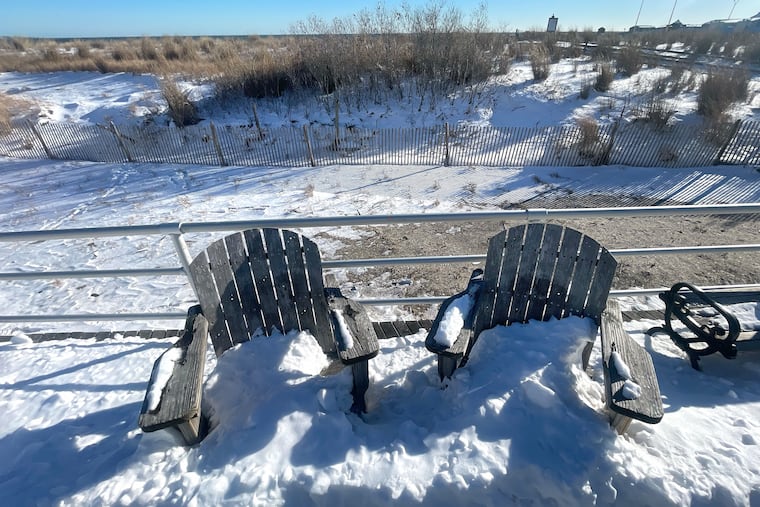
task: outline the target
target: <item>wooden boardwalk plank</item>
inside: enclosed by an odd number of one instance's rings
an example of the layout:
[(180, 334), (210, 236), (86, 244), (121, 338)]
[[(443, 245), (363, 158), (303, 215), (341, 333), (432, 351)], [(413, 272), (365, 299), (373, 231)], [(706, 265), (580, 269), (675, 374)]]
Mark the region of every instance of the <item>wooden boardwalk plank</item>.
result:
[(378, 338), (379, 339), (383, 339), (388, 338), (390, 337), (386, 337), (383, 329), (380, 323), (378, 322), (372, 322), (373, 327)]

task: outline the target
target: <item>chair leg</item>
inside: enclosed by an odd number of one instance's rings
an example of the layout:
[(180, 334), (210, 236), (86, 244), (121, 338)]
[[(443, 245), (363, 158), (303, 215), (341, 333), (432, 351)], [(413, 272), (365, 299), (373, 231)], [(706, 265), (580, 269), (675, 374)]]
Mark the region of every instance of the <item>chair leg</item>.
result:
[(365, 360), (352, 364), (353, 388), (352, 387), (353, 403), (351, 411), (358, 414), (365, 413), (366, 411), (366, 407), (365, 394), (369, 387), (368, 360)]
[(438, 370), (439, 376), (442, 382), (446, 378), (450, 378), (453, 374), (458, 365), (458, 359), (440, 354), (438, 356)]

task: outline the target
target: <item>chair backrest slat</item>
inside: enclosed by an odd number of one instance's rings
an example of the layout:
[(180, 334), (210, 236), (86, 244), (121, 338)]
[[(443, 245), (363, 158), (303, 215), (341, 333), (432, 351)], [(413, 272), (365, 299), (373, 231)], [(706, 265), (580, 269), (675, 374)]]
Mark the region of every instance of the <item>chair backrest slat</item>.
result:
[(544, 229), (538, 260), (536, 268), (534, 294), (530, 301), (525, 320), (542, 320), (547, 306), (552, 279), (555, 273), (555, 269), (558, 257), (559, 247), (562, 235), (562, 227), (555, 224), (547, 224)]
[(315, 328), (312, 333), (319, 343), (326, 354), (332, 354), (336, 349), (335, 342), (333, 335), (332, 321), (326, 298), (319, 296), (324, 296), (325, 291), (323, 281), (323, 275), (321, 267), (321, 259), (319, 250), (316, 244), (306, 237), (302, 237), (303, 250), (305, 262), (306, 274), (312, 297), (312, 305), (314, 314)]
[(209, 330), (216, 354), (220, 355), (235, 344), (248, 340), (258, 331), (270, 336), (274, 328), (282, 333), (293, 330), (309, 331), (318, 341), (326, 353), (334, 351), (333, 331), (322, 280), (321, 259), (317, 246), (310, 240), (290, 231), (281, 231), (277, 229), (253, 229), (239, 233), (234, 233), (211, 244), (192, 261), (190, 271), (203, 312), (209, 323)]
[(207, 251), (211, 272), (215, 282), (225, 320), (233, 343), (239, 343), (246, 340), (249, 335), (247, 326), (243, 317), (242, 306), (234, 280), (234, 276), (225, 243), (221, 241), (217, 241), (208, 246)]
[(484, 280), (485, 290), (494, 293), (493, 306), (488, 315), (478, 316), (475, 326), (476, 331), (493, 327), (493, 322), (507, 322), (510, 308), (512, 302), (514, 285), (520, 258), (524, 233), (524, 226), (518, 226), (504, 231), (493, 238), (489, 243), (489, 257), (492, 253), (494, 260), (489, 271), (488, 257)]
[(617, 262), (611, 254), (606, 249), (602, 248), (598, 262), (595, 269), (594, 278), (589, 293), (584, 314), (589, 317), (593, 318), (600, 325), (602, 312), (605, 310), (609, 293), (611, 289)]
[(547, 320), (553, 317), (560, 318), (572, 315), (593, 317), (598, 323), (605, 306), (616, 266), (614, 258), (594, 240), (572, 229), (553, 224), (530, 224), (513, 227), (496, 235), (490, 240), (476, 325), (476, 334), (497, 325), (530, 320)]
[(245, 336), (232, 336), (234, 343), (239, 343), (265, 328), (257, 295), (247, 251), (245, 247), (245, 241), (242, 234), (236, 233), (224, 238), (227, 249), (230, 264), (233, 270), (233, 275), (240, 299), (245, 304), (242, 304), (242, 313), (247, 325), (247, 332)]
[(294, 302), (288, 267), (279, 229), (268, 228), (263, 230), (263, 234), (268, 256), (269, 266), (271, 271), (275, 294), (277, 298), (277, 305), (280, 311), (283, 327), (280, 331), (285, 332), (295, 329), (300, 329)]
[(312, 296), (306, 274), (305, 265), (300, 236), (290, 231), (282, 231), (289, 271), (297, 313), (297, 317), (299, 322), (299, 329), (311, 331), (313, 335), (316, 328), (312, 304)]
[(279, 311), (267, 257), (267, 253), (260, 230), (255, 229), (244, 231), (244, 235), (249, 261), (255, 284), (256, 292), (261, 310), (264, 323), (264, 334), (270, 335), (274, 327), (282, 331), (283, 326)]
[(555, 266), (554, 275), (551, 281), (551, 288), (547, 300), (547, 306), (544, 312), (544, 320), (548, 320), (552, 317), (559, 319), (563, 317), (567, 295), (573, 273), (578, 251), (582, 238), (582, 234), (572, 229), (564, 228), (561, 243), (558, 252), (558, 257)]
[(541, 242), (543, 238), (543, 232), (544, 228), (543, 224), (528, 224), (520, 253), (520, 259), (515, 282), (512, 300), (508, 318), (508, 322), (522, 322), (526, 320), (526, 316), (529, 304), (531, 300), (535, 295), (534, 286), (534, 277), (537, 267), (537, 263), (540, 257)]
[(562, 316), (575, 315), (582, 315), (585, 308), (585, 304), (593, 276), (594, 269), (599, 253), (599, 244), (588, 236), (584, 236), (581, 245), (576, 261), (564, 311)]
[(208, 323), (208, 328), (216, 354), (219, 355), (234, 344), (228, 330), (220, 302), (215, 281), (211, 272), (210, 265), (207, 254), (204, 250), (193, 260), (190, 266), (190, 274), (203, 313)]
[(479, 298), (479, 303), (475, 320), (475, 336), (482, 329), (486, 328), (487, 323), (491, 321), (496, 299), (496, 290), (498, 286), (498, 275), (502, 262), (502, 257), (505, 250), (503, 244), (504, 236), (500, 242), (493, 239), (489, 241), (486, 259), (486, 266), (484, 272), (492, 273), (497, 273), (497, 275), (493, 275), (488, 279), (484, 278), (481, 291)]

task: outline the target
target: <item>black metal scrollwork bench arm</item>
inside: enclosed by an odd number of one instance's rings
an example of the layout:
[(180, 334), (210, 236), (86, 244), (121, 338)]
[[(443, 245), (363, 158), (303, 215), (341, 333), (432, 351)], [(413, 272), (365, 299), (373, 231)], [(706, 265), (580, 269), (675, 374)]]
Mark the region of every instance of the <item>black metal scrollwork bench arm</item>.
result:
[[(755, 333), (747, 339), (740, 339), (742, 332), (740, 321), (722, 305), (727, 304), (760, 300), (760, 291), (704, 291), (686, 282), (680, 282), (658, 295), (666, 304), (663, 326), (653, 327), (646, 332), (651, 335), (659, 333), (667, 334), (675, 344), (687, 354), (693, 368), (700, 370), (699, 359), (704, 356), (719, 352), (728, 359), (734, 359), (740, 349), (758, 348), (760, 341)], [(686, 326), (688, 332), (679, 332), (673, 329), (672, 322), (674, 318)], [(713, 310), (708, 318), (697, 315), (697, 311), (709, 308)], [(716, 317), (722, 317), (722, 321)]]

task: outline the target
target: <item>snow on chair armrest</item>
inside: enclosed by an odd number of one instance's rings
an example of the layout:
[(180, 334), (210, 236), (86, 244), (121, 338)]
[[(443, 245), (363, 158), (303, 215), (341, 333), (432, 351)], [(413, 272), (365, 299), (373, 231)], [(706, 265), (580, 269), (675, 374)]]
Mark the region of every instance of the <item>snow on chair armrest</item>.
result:
[(623, 327), (620, 309), (617, 301), (611, 300), (607, 302), (607, 308), (602, 315), (601, 324), (601, 337), (606, 401), (608, 409), (613, 413), (613, 424), (622, 434), (632, 418), (652, 424), (658, 423), (663, 418), (663, 407), (656, 375), (651, 357), (648, 352), (627, 334)]
[(139, 426), (146, 432), (156, 431), (164, 428), (177, 427), (189, 445), (197, 442), (202, 436), (201, 398), (202, 394), (203, 370), (205, 365), (206, 341), (208, 326), (206, 319), (194, 307), (189, 314), (183, 337), (156, 360), (146, 392), (139, 419)]
[(337, 352), (342, 362), (348, 365), (368, 360), (376, 356), (379, 350), (379, 345), (374, 328), (364, 307), (360, 304), (343, 296), (339, 289), (325, 288), (325, 293), (332, 318), (337, 345)]

